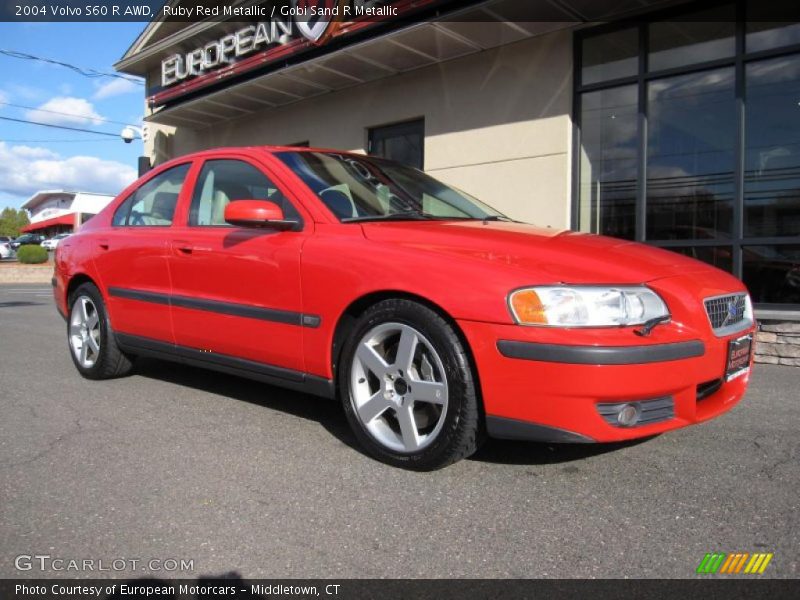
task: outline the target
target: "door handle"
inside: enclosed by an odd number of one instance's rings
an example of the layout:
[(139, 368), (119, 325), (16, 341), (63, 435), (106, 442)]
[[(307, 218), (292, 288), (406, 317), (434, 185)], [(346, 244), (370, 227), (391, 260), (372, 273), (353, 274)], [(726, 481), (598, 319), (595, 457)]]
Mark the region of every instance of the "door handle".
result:
[(192, 254), (193, 247), (190, 243), (183, 241), (174, 241), (173, 246), (174, 250), (179, 254), (184, 255), (188, 255)]
[(109, 244), (108, 240), (104, 239), (102, 239), (98, 241), (99, 248), (103, 250), (108, 250), (109, 248)]

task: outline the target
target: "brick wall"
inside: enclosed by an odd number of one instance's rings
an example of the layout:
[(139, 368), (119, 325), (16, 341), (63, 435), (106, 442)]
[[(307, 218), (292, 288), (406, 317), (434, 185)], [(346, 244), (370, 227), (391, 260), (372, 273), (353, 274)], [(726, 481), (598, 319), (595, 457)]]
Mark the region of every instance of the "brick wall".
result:
[(800, 366), (800, 323), (794, 322), (766, 321), (759, 321), (759, 331), (757, 335), (756, 355), (755, 360), (760, 363)]

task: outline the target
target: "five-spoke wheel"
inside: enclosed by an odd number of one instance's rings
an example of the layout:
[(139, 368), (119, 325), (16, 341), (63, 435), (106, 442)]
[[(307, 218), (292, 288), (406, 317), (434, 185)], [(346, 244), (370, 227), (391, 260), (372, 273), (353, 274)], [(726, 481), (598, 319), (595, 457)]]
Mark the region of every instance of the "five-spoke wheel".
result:
[(87, 370), (96, 364), (100, 353), (101, 335), (100, 321), (97, 309), (91, 298), (86, 295), (81, 295), (73, 301), (69, 324), (69, 343), (76, 360)]
[(388, 463), (421, 470), (439, 468), (474, 452), (481, 441), (477, 391), (467, 352), (453, 325), (427, 306), (406, 299), (388, 299), (373, 305), (357, 318), (342, 349), (342, 359), (338, 367), (339, 389), (346, 414), (355, 434), (371, 454)]
[(105, 379), (122, 376), (131, 371), (132, 360), (122, 352), (117, 343), (107, 315), (102, 295), (96, 286), (87, 282), (77, 287), (69, 296), (69, 316), (67, 322), (67, 338), (74, 364), (82, 375), (90, 379)]
[(363, 426), (378, 442), (398, 452), (414, 452), (424, 448), (434, 441), (443, 424), (448, 402), (448, 385), (442, 360), (429, 340), (420, 332), (409, 325), (389, 322), (379, 325), (367, 332), (359, 341), (350, 372), (351, 398), (356, 413)]

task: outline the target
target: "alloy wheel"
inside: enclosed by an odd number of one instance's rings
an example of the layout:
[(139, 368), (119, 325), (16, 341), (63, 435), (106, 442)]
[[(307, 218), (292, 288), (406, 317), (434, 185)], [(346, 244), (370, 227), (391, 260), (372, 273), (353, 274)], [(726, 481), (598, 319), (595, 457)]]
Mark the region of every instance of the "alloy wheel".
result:
[(94, 366), (99, 358), (101, 342), (101, 334), (99, 313), (92, 299), (84, 294), (77, 298), (73, 304), (70, 317), (69, 340), (73, 354), (81, 366), (88, 369)]
[(443, 427), (448, 405), (448, 385), (442, 360), (430, 341), (420, 332), (409, 325), (389, 322), (374, 327), (363, 336), (357, 345), (350, 373), (350, 395), (355, 415), (368, 433), (379, 443), (388, 449), (403, 453), (412, 453), (423, 449), (433, 443)]

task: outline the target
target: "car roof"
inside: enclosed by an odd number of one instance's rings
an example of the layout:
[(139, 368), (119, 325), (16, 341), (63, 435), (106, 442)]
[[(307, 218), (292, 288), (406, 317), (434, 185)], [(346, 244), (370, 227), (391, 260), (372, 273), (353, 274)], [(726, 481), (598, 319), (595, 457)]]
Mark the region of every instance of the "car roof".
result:
[(159, 168), (173, 165), (190, 160), (201, 158), (213, 157), (219, 154), (231, 153), (274, 154), (285, 152), (305, 153), (310, 152), (333, 153), (358, 157), (365, 157), (365, 155), (350, 151), (319, 147), (279, 146), (263, 145), (265, 146), (230, 146), (213, 148), (195, 152), (176, 157), (158, 166)]

